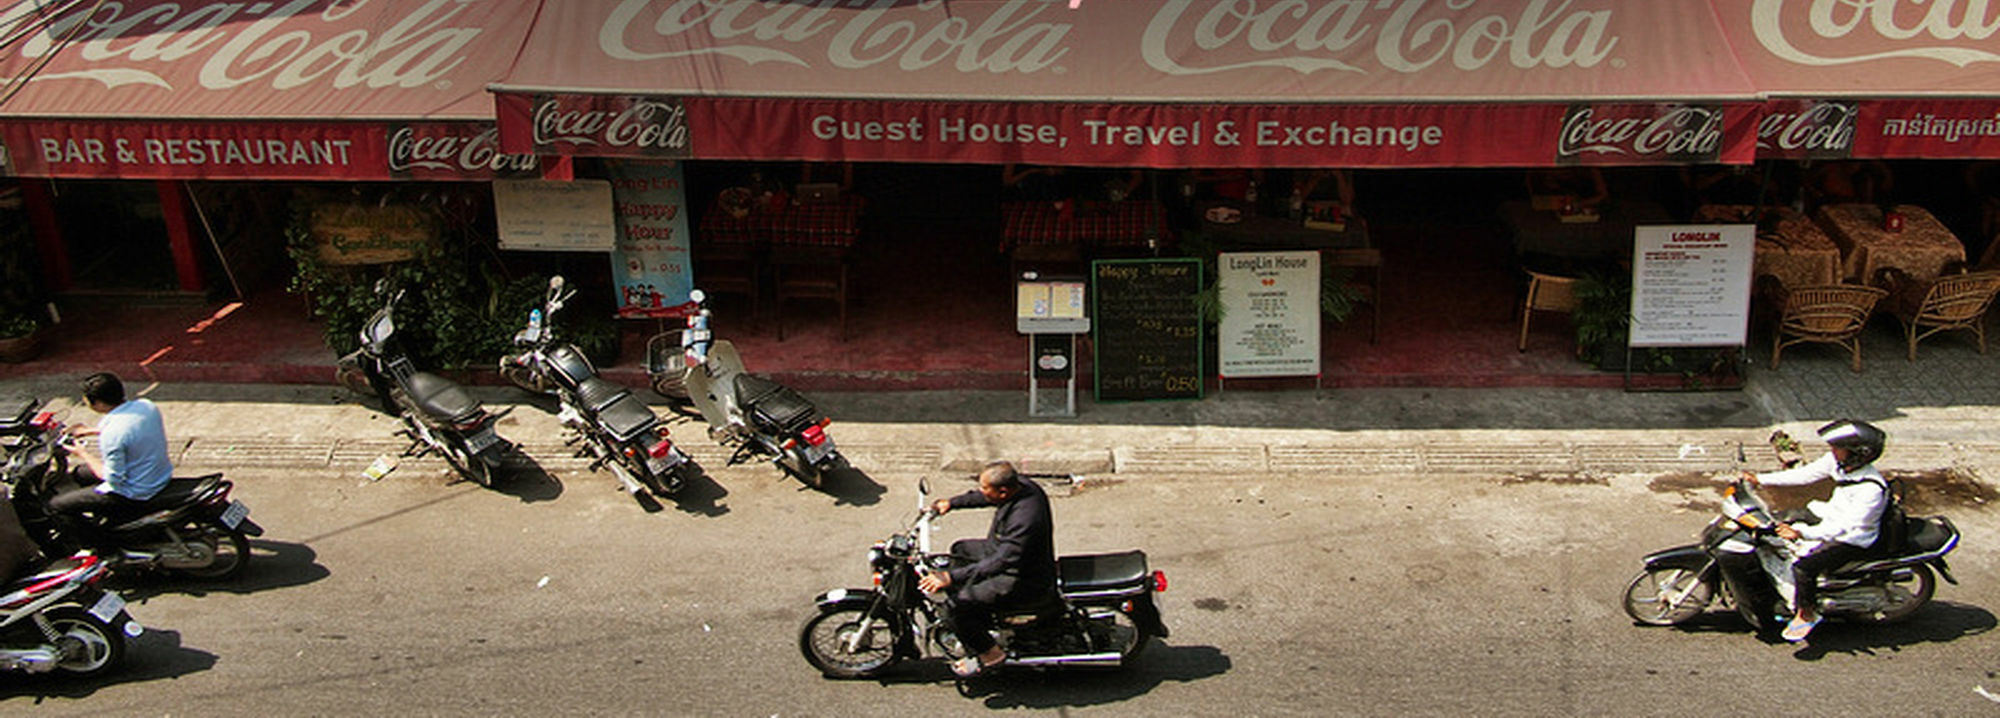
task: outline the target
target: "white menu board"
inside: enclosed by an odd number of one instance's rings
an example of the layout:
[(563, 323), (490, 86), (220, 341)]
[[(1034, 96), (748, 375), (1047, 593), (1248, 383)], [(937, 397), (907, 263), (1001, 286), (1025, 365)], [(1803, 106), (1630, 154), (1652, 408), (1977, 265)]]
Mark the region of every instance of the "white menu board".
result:
[(1754, 224), (1640, 226), (1636, 230), (1633, 272), (1632, 319), (1629, 344), (1633, 347), (1704, 346), (1735, 346), (1746, 342), (1755, 234)]
[(1320, 372), (1320, 255), (1315, 251), (1225, 253), (1219, 254), (1218, 291), (1223, 314), (1219, 324), (1219, 374), (1224, 377), (1317, 376)]
[(572, 181), (524, 180), (493, 180), (499, 247), (510, 250), (591, 251), (610, 252), (617, 236), (617, 222), (610, 183), (604, 180), (579, 179)]

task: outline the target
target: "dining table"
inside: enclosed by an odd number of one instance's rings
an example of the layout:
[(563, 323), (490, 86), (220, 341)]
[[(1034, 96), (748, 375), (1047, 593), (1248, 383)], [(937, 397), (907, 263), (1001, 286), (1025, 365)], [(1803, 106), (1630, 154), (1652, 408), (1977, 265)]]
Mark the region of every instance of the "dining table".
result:
[(1753, 276), (1772, 276), (1786, 288), (1839, 283), (1843, 275), (1842, 254), (1839, 247), (1816, 222), (1803, 213), (1789, 206), (1773, 206), (1760, 209), (1752, 205), (1712, 204), (1699, 206), (1693, 215), (1695, 223), (1758, 224), (1753, 257)]
[(1302, 219), (1263, 215), (1243, 215), (1234, 222), (1218, 222), (1207, 219), (1205, 212), (1201, 232), (1226, 250), (1320, 250), (1369, 248), (1371, 244), (1366, 218), (1351, 215), (1346, 217), (1338, 228), (1308, 226)]
[(1155, 248), (1167, 237), (1169, 231), (1165, 207), (1159, 203), (1145, 200), (1127, 200), (1115, 202), (1067, 200), (1063, 201), (1010, 201), (1002, 203), (1002, 251), (1009, 251), (1023, 246), (1046, 245), (1070, 245), (1080, 248)]
[(1865, 284), (1873, 283), (1879, 270), (1894, 267), (1915, 280), (1926, 280), (1939, 276), (1949, 264), (1966, 261), (1963, 243), (1929, 211), (1914, 205), (1898, 205), (1893, 209), (1904, 217), (1900, 230), (1886, 227), (1884, 209), (1876, 204), (1848, 203), (1821, 206), (1814, 217), (1843, 254), (1842, 273), (1847, 280)]
[(732, 213), (718, 203), (705, 214), (696, 232), (696, 242), (711, 244), (758, 244), (847, 248), (857, 241), (864, 200), (856, 195), (846, 195), (825, 201), (782, 202), (771, 204), (754, 203), (746, 213)]
[(1629, 260), (1635, 241), (1635, 228), (1640, 224), (1667, 224), (1671, 217), (1659, 202), (1630, 198), (1612, 198), (1598, 205), (1594, 214), (1566, 216), (1555, 210), (1538, 209), (1528, 200), (1503, 202), (1499, 208), (1502, 221), (1510, 231), (1517, 256), (1574, 260)]

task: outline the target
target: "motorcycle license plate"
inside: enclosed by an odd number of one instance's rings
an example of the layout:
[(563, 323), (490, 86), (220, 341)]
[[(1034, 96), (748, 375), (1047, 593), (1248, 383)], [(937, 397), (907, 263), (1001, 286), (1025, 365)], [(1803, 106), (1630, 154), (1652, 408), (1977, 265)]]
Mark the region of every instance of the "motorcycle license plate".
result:
[(468, 450), (472, 453), (477, 454), (496, 444), (499, 440), (497, 434), (490, 429), (482, 429), (467, 437)]
[(103, 595), (89, 610), (90, 614), (107, 623), (114, 621), (118, 614), (126, 608), (127, 602), (117, 592), (106, 591)]
[(240, 500), (232, 500), (230, 504), (219, 516), (219, 520), (222, 524), (231, 529), (237, 528), (248, 515), (249, 511), (247, 504)]
[(666, 456), (656, 458), (648, 457), (648, 468), (656, 474), (665, 472), (682, 463), (681, 455), (677, 452), (670, 452)]
[(809, 462), (816, 463), (826, 458), (833, 453), (835, 446), (834, 442), (829, 436), (824, 442), (816, 446), (808, 445), (805, 448), (805, 456)]

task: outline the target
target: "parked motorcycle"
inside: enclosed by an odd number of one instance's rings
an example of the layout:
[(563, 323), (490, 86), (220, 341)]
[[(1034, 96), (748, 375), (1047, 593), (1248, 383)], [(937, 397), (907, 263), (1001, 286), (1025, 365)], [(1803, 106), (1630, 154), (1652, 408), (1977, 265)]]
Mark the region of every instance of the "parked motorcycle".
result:
[(574, 433), (568, 444), (582, 444), (577, 452), (595, 457), (591, 469), (608, 466), (628, 492), (635, 495), (644, 489), (662, 497), (676, 492), (700, 470), (671, 440), (668, 427), (630, 391), (600, 377), (589, 359), (574, 345), (558, 341), (552, 320), (575, 291), (565, 291), (562, 276), (552, 277), (543, 307), (531, 311), (526, 327), (513, 340), (523, 351), (500, 358), (499, 373), (526, 391), (554, 395), (559, 400), (559, 421)]
[(847, 465), (825, 428), (832, 422), (810, 401), (796, 391), (767, 378), (748, 373), (732, 342), (713, 339), (705, 293), (694, 289), (689, 298), (700, 308), (688, 317), (686, 329), (654, 336), (649, 342), (648, 371), (654, 390), (671, 399), (686, 398), (709, 425), (709, 436), (735, 450), (727, 464), (734, 465), (758, 458), (768, 458), (783, 472), (816, 489), (823, 486), (826, 475)]
[(386, 281), (377, 281), (374, 292), (386, 302), (359, 331), (360, 348), (339, 359), (335, 378), (341, 385), (358, 394), (376, 397), (385, 409), (396, 414), (405, 426), (399, 433), (412, 441), (404, 456), (422, 456), (434, 452), (442, 456), (459, 475), (484, 487), (493, 485), (493, 472), (501, 467), (512, 444), (499, 437), (493, 426), (505, 413), (488, 413), (477, 399), (452, 380), (417, 370), (407, 353), (395, 344), (394, 310), (404, 291), (389, 292)]
[(143, 627), (128, 614), (125, 600), (118, 594), (98, 587), (108, 573), (107, 564), (89, 553), (81, 553), (15, 576), (0, 587), (0, 670), (37, 674), (59, 672), (84, 677), (100, 675), (119, 665), (127, 655), (127, 640), (143, 634)]
[(119, 572), (157, 570), (203, 579), (220, 580), (236, 578), (247, 568), (250, 557), (249, 536), (261, 536), (265, 530), (250, 518), (246, 503), (229, 498), (234, 485), (219, 473), (189, 478), (173, 478), (159, 493), (131, 512), (98, 517), (97, 537), (68, 536), (47, 502), (75, 485), (68, 463), (69, 446), (63, 442), (63, 423), (50, 412), (40, 412), (33, 419), (0, 472), (24, 531), (49, 555), (63, 555), (86, 548), (96, 550), (110, 568)]
[[(875, 588), (836, 588), (814, 599), (816, 612), (802, 627), (798, 643), (807, 661), (829, 678), (861, 678), (875, 675), (901, 660), (930, 657), (961, 658), (966, 654), (949, 626), (950, 599), (923, 593), (917, 583), (925, 573), (950, 569), (951, 556), (933, 553), (931, 543), (935, 514), (927, 482), (919, 481), (919, 513), (910, 528), (874, 545), (867, 554)], [(996, 617), (996, 636), (1007, 655), (1005, 665), (1041, 668), (1074, 667), (1118, 667), (1132, 660), (1155, 638), (1168, 636), (1153, 595), (1168, 588), (1164, 572), (1150, 570), (1142, 550), (1117, 553), (1064, 556), (1058, 559), (1058, 591), (1045, 602)]]
[[(1740, 479), (1725, 491), (1720, 515), (1700, 531), (1698, 543), (1663, 550), (1644, 557), (1644, 568), (1629, 584), (1622, 599), (1627, 614), (1640, 624), (1664, 626), (1682, 624), (1702, 614), (1719, 597), (1725, 607), (1732, 607), (1755, 629), (1766, 632), (1782, 629), (1791, 612), (1773, 573), (1790, 579), (1784, 541), (1773, 532), (1778, 521), (1750, 483)], [(1933, 599), (1936, 574), (1956, 585), (1944, 557), (1958, 546), (1960, 533), (1947, 517), (1904, 517), (1902, 530), (1884, 530), (1869, 558), (1848, 564), (1819, 577), (1819, 615), (1867, 623), (1887, 624), (1907, 618)]]

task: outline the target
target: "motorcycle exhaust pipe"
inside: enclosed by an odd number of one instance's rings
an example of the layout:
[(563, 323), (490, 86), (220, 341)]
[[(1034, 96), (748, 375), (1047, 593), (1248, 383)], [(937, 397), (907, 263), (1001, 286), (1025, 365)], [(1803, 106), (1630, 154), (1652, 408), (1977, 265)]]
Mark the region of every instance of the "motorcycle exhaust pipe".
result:
[(1117, 667), (1122, 663), (1121, 654), (1114, 652), (1092, 654), (1076, 654), (1052, 656), (1034, 656), (1008, 659), (1005, 663), (1014, 666), (1038, 668), (1043, 667)]
[(46, 649), (26, 649), (0, 652), (0, 670), (24, 672), (34, 674), (46, 673), (55, 669), (60, 659), (55, 651)]

